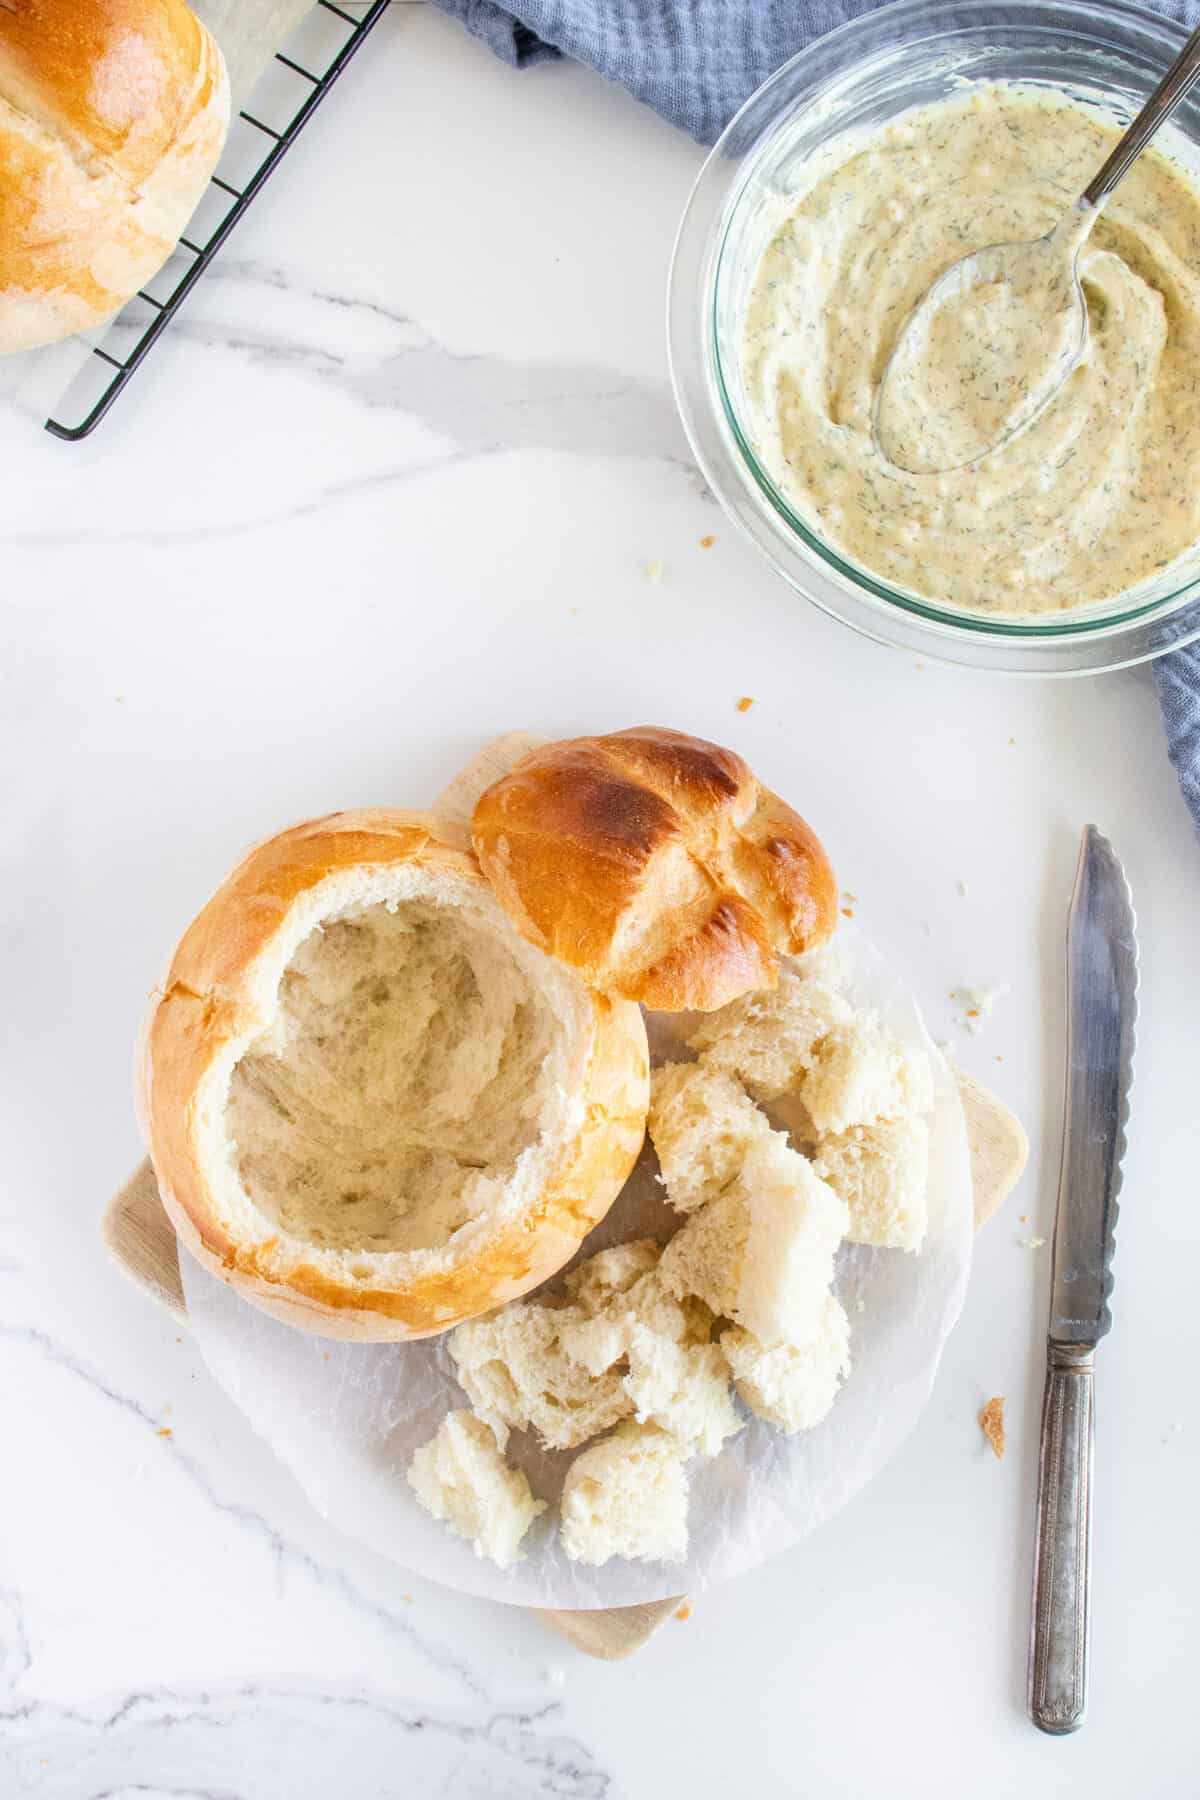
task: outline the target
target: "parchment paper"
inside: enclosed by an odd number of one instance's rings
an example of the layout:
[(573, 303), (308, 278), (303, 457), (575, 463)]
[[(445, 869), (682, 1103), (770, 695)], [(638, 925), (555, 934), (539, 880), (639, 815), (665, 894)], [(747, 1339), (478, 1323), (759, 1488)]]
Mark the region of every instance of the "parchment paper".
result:
[[(466, 1404), (442, 1341), (382, 1346), (343, 1344), (307, 1336), (262, 1314), (181, 1253), (181, 1269), (191, 1326), (211, 1372), (296, 1477), (318, 1511), (339, 1529), (446, 1586), (520, 1605), (580, 1608), (628, 1605), (700, 1590), (743, 1572), (793, 1545), (837, 1511), (881, 1468), (916, 1423), (930, 1391), (942, 1346), (960, 1311), (969, 1272), (972, 1238), (972, 1191), (965, 1123), (953, 1078), (924, 1030), (918, 1010), (860, 934), (844, 927), (838, 934), (846, 969), (845, 990), (854, 1005), (878, 1010), (896, 1033), (930, 1053), (936, 1076), (936, 1107), (931, 1119), (930, 1227), (921, 1255), (844, 1245), (835, 1284), (850, 1317), (853, 1370), (822, 1426), (789, 1439), (753, 1418), (716, 1459), (692, 1461), (689, 1559), (673, 1565), (617, 1561), (592, 1571), (569, 1563), (558, 1544), (554, 1508), (537, 1521), (525, 1540), (526, 1559), (510, 1571), (498, 1570), (419, 1507), (404, 1476), (412, 1452), (433, 1434), (446, 1411)], [(634, 1235), (668, 1236), (680, 1221), (665, 1204), (647, 1151), (610, 1214), (587, 1240), (581, 1256)], [(526, 1469), (535, 1493), (556, 1502), (570, 1453), (546, 1453), (526, 1434), (513, 1435), (508, 1455)], [(654, 1061), (664, 1060), (677, 1039), (677, 1021), (650, 1015)]]
[[(315, 0), (189, 0), (192, 10), (213, 33), (222, 50), (230, 74), (233, 116), (245, 104), (250, 92), (277, 48), (313, 7)], [(51, 415), (95, 347), (103, 342), (111, 326), (111, 319), (86, 332), (36, 350), (0, 357), (0, 404), (32, 415), (39, 423)]]

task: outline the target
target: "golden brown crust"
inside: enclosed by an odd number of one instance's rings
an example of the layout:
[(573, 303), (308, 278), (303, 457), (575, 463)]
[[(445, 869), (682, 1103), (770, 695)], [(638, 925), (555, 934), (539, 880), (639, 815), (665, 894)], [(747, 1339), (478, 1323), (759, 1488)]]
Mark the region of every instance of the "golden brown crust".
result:
[(0, 7), (0, 351), (31, 348), (92, 325), (118, 309), (169, 257), (218, 159), (228, 123), (229, 97), (224, 61), (211, 35), (181, 0), (5, 0)]
[(675, 731), (647, 727), (548, 745), (533, 752), (484, 792), (475, 809), (471, 836), (484, 873), (523, 936), (576, 969), (592, 986), (654, 1008), (710, 1010), (777, 979), (780, 956), (809, 950), (829, 937), (838, 917), (834, 876), (819, 841), (799, 815), (759, 783), (744, 761), (731, 751)]
[(278, 1239), (240, 1243), (223, 1220), (209, 1181), (199, 1131), (196, 1099), (208, 1070), (230, 1043), (263, 1024), (249, 992), (253, 965), (285, 926), (291, 907), (312, 887), (343, 870), (410, 862), (480, 888), (486, 887), (461, 827), (423, 814), (378, 810), (336, 814), (293, 827), (255, 848), (192, 923), (175, 953), (162, 993), (153, 1001), (145, 1034), (142, 1112), (163, 1202), (181, 1237), (198, 1259), (266, 1311), (324, 1335), (379, 1341), (429, 1335), (520, 1295), (557, 1272), (616, 1198), (642, 1147), (650, 1077), (644, 1027), (637, 1009), (590, 993), (592, 1032), (583, 1079), (583, 1124), (550, 1173), (535, 1203), (487, 1237), (473, 1262), (408, 1278), (394, 1286), (361, 1286)]

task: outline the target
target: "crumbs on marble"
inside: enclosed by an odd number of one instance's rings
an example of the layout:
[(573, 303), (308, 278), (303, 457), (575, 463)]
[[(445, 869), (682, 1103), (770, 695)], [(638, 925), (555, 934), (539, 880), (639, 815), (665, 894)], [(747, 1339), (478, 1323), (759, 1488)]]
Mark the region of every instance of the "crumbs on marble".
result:
[(653, 585), (662, 585), (666, 582), (667, 568), (665, 563), (660, 560), (647, 560), (642, 567), (645, 580)]
[(715, 535), (711, 534), (706, 534), (699, 539), (699, 547), (706, 549), (713, 547), (716, 541)]
[(690, 1619), (692, 1610), (689, 1604), (686, 1602), (678, 1608), (672, 1616), (677, 1620), (685, 1622)]
[(736, 703), (736, 710), (740, 713), (745, 713), (749, 711), (755, 703), (753, 697), (747, 696), (741, 696)]
[(978, 1423), (997, 1460), (1002, 1460), (1005, 1454), (1005, 1423), (1004, 1419), (1005, 1397), (997, 1396), (988, 1400), (978, 1414)]
[(961, 1007), (963, 1015), (959, 1022), (962, 1028), (974, 1035), (979, 1033), (992, 1013), (998, 1000), (1007, 990), (1002, 984), (984, 987), (962, 988), (951, 991), (950, 998)]
[(173, 1434), (172, 1429), (168, 1427), (164, 1427), (156, 1430), (156, 1435), (162, 1438), (170, 1438)]
[(1035, 1251), (1045, 1246), (1047, 1239), (1043, 1236), (1025, 1236), (1018, 1239), (1019, 1246), (1028, 1251)]

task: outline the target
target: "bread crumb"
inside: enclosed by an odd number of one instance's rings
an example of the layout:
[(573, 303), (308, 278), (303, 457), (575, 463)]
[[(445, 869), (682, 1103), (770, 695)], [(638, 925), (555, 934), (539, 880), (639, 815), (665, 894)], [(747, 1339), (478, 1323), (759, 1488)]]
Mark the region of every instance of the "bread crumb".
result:
[(978, 1422), (996, 1458), (1001, 1461), (1005, 1454), (1005, 1426), (1004, 1417), (1005, 1397), (997, 1396), (988, 1400), (979, 1413)]
[(1047, 1239), (1042, 1236), (1028, 1236), (1018, 1239), (1020, 1247), (1029, 1251), (1033, 1251), (1045, 1246)]
[(714, 534), (708, 534), (699, 538), (699, 546), (706, 549), (714, 546), (716, 540)]
[(1010, 737), (1008, 741), (1009, 745), (1012, 746), (1016, 743), (1015, 737)]
[(155, 1434), (160, 1437), (167, 1438), (171, 1437), (173, 1434), (171, 1428), (164, 1427), (157, 1430)]
[(673, 1615), (675, 1619), (686, 1622), (691, 1616), (691, 1611), (690, 1604), (685, 1603), (678, 1608)]
[(851, 919), (855, 916), (852, 908), (848, 906), (843, 906), (841, 909), (842, 915)]
[(961, 897), (965, 899), (968, 895), (968, 885), (964, 880), (959, 879), (956, 884), (957, 891)]
[(1019, 1215), (1018, 1222), (1026, 1225), (1029, 1221), (1028, 1215)]
[(749, 696), (743, 696), (737, 701), (736, 710), (740, 713), (745, 713), (749, 711), (754, 704), (754, 699)]
[(580, 606), (567, 607), (568, 614), (572, 616), (578, 616), (583, 610)]
[(993, 1011), (997, 1001), (1008, 990), (1002, 985), (962, 988), (952, 991), (951, 998), (963, 1007), (962, 1027), (972, 1034), (978, 1034)]
[(661, 560), (648, 560), (643, 567), (644, 578), (652, 585), (664, 585), (666, 574), (666, 566)]
[(409, 1603), (413, 1603), (413, 1595), (410, 1593), (403, 1593), (401, 1597), (404, 1602)]

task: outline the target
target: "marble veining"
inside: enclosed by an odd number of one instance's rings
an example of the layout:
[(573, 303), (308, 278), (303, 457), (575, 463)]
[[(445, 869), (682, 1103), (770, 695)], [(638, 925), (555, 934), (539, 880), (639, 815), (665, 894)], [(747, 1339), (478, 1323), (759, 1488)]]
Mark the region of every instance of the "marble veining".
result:
[[(531, 1710), (430, 1711), (397, 1698), (360, 1690), (258, 1682), (235, 1686), (151, 1688), (84, 1707), (37, 1701), (0, 1703), (0, 1772), (16, 1783), (15, 1795), (37, 1794), (39, 1800), (129, 1800), (136, 1796), (163, 1800), (371, 1800), (384, 1793), (403, 1792), (422, 1800), (604, 1800), (615, 1792), (610, 1774), (583, 1743), (561, 1728), (562, 1707), (556, 1701)], [(389, 1769), (395, 1785), (380, 1786)]]
[[(260, 1511), (221, 1496), (208, 1472), (179, 1443), (174, 1435), (158, 1440), (163, 1451), (177, 1469), (198, 1488), (207, 1502), (218, 1512), (262, 1541), (279, 1566), (292, 1568), (320, 1586), (336, 1593), (357, 1611), (419, 1655), (421, 1659), (451, 1679), (459, 1689), (481, 1700), (489, 1697), (490, 1686), (470, 1665), (443, 1645), (416, 1630), (410, 1621), (365, 1593), (345, 1572), (322, 1562), (283, 1535)], [(39, 1356), (84, 1383), (98, 1395), (157, 1434), (162, 1428), (162, 1418), (136, 1397), (114, 1389), (102, 1374), (49, 1334), (36, 1326), (16, 1326), (0, 1322), (0, 1341), (27, 1346)]]

